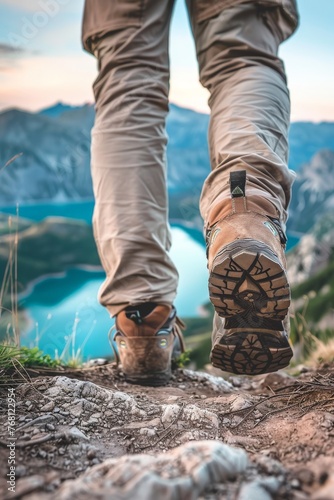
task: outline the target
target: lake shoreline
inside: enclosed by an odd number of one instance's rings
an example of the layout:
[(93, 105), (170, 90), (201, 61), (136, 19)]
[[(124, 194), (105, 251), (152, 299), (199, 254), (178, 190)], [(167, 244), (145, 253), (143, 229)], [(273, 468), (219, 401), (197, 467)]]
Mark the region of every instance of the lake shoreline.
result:
[(104, 273), (102, 266), (84, 265), (75, 265), (77, 266), (72, 266), (65, 270), (60, 272), (54, 273), (50, 273), (44, 274), (35, 279), (30, 281), (26, 286), (25, 290), (24, 290), (18, 294), (18, 300), (27, 299), (33, 292), (34, 287), (41, 283), (50, 279), (60, 279), (65, 278), (69, 271), (73, 270), (77, 270), (84, 271), (90, 273)]

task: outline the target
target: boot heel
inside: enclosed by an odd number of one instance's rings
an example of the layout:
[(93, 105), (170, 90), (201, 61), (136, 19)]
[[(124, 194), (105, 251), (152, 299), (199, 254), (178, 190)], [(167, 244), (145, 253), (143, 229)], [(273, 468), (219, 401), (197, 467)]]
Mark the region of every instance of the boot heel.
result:
[(230, 318), (237, 315), (245, 317), (255, 317), (271, 320), (282, 321), (288, 312), (290, 301), (290, 290), (286, 274), (278, 258), (266, 244), (250, 239), (236, 241), (228, 245), (215, 257), (209, 279), (209, 289), (210, 299), (218, 315), (225, 318)]

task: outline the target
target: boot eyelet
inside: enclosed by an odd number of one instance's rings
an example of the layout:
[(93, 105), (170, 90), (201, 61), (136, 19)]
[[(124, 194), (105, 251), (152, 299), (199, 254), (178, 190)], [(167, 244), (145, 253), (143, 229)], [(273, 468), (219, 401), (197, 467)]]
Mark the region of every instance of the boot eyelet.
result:
[(165, 339), (160, 339), (159, 342), (159, 346), (164, 349), (165, 348), (167, 347), (167, 340)]
[(127, 348), (126, 342), (124, 340), (120, 340), (119, 344), (121, 348), (125, 349), (126, 348)]

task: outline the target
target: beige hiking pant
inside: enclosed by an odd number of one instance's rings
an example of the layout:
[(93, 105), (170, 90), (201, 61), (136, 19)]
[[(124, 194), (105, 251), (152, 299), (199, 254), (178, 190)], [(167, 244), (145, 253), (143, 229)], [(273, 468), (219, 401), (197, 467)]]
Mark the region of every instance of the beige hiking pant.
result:
[[(99, 254), (107, 276), (99, 295), (100, 302), (114, 315), (127, 306), (149, 301), (172, 305), (176, 294), (178, 274), (168, 252), (171, 246), (166, 187), (166, 148), (165, 121), (168, 110), (169, 76), (168, 42), (170, 22), (174, 0), (86, 0), (83, 24), (83, 45), (98, 58), (99, 74), (94, 84), (96, 103), (96, 119), (92, 134), (92, 172), (95, 200), (93, 227)], [(229, 192), (228, 179), (230, 170), (247, 169), (248, 194), (258, 193), (270, 199), (277, 209), (279, 216), (284, 223), (294, 174), (287, 167), (288, 149), (287, 138), (289, 122), (290, 105), (283, 63), (277, 56), (279, 44), (293, 33), (298, 22), (295, 0), (186, 0), (196, 46), (201, 83), (210, 91), (210, 109), (209, 145), (212, 171), (205, 181), (200, 202), (200, 209), (205, 225), (209, 224), (210, 210)]]

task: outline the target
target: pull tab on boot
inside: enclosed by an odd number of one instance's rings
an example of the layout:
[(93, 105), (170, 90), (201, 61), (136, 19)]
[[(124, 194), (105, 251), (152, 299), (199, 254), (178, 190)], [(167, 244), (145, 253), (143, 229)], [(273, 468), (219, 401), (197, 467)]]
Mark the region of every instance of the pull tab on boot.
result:
[(245, 197), (246, 179), (246, 172), (245, 170), (239, 171), (234, 171), (230, 173), (230, 181), (231, 197), (234, 198), (241, 197)]
[(231, 194), (232, 202), (233, 213), (242, 212), (246, 212), (247, 210), (246, 196), (245, 192), (246, 188), (246, 170), (241, 170), (239, 171), (234, 171), (230, 173), (230, 190)]

